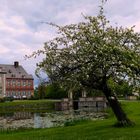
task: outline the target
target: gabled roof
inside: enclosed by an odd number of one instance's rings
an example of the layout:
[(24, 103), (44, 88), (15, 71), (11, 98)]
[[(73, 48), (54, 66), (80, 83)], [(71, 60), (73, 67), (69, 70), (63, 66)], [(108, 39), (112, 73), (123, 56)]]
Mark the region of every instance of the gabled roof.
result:
[(0, 64), (1, 69), (2, 67), (2, 72), (6, 72), (6, 78), (24, 78), (27, 79), (25, 78), (29, 79), (33, 79), (33, 76), (27, 73), (24, 68), (20, 65), (15, 66), (15, 65)]

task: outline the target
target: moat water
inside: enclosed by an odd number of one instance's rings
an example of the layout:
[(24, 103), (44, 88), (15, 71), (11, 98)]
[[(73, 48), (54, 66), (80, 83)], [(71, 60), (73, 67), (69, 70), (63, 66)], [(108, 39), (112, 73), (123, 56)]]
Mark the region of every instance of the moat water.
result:
[(11, 129), (28, 128), (48, 128), (52, 127), (65, 126), (65, 125), (67, 122), (71, 122), (77, 120), (85, 120), (89, 119), (91, 120), (104, 119), (107, 115), (105, 112), (89, 110), (79, 110), (75, 111), (71, 110), (72, 111), (62, 111), (47, 113), (49, 112), (44, 113), (40, 113), (22, 112), (16, 112), (10, 113), (0, 114), (0, 129)]

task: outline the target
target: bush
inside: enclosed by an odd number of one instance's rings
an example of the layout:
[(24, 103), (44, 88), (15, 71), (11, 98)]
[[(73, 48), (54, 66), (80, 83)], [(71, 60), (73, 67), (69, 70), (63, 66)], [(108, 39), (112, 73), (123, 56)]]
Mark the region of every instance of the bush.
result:
[(0, 103), (5, 102), (4, 98), (0, 98)]
[(29, 100), (39, 100), (39, 97), (35, 96), (31, 96), (31, 97), (27, 99)]

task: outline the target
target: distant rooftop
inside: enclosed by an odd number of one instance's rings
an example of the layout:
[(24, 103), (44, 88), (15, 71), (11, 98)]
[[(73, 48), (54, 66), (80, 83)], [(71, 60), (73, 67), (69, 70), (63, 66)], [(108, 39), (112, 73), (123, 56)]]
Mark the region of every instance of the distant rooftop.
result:
[(19, 66), (19, 62), (16, 61), (16, 63), (15, 61), (13, 65), (5, 64), (0, 64), (0, 69), (1, 69), (0, 73), (6, 73), (6, 78), (24, 78), (33, 79), (33, 76), (27, 73), (24, 68), (20, 65)]

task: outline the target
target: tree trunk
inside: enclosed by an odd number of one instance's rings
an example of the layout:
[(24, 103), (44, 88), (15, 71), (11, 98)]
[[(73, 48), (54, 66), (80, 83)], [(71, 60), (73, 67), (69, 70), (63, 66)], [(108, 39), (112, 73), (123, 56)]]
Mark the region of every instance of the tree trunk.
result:
[(108, 86), (106, 82), (105, 82), (102, 87), (103, 87), (103, 91), (106, 97), (108, 102), (109, 102), (110, 106), (112, 109), (118, 121), (116, 125), (121, 127), (122, 125), (122, 127), (126, 126), (130, 126), (134, 124), (134, 123), (130, 121), (125, 113), (122, 108), (116, 96), (112, 94), (111, 90)]

